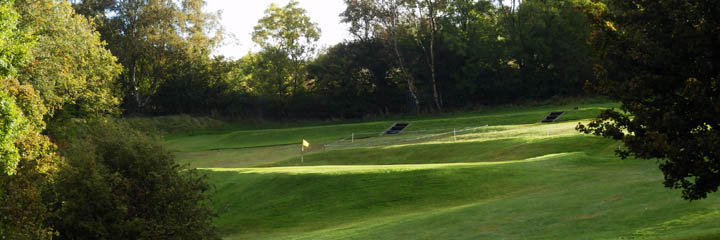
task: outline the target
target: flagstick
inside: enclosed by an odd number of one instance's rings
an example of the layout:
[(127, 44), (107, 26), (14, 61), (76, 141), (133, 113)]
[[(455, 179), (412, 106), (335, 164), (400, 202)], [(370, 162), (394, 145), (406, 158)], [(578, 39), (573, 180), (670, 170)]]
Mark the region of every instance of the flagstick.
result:
[(301, 164), (304, 163), (304, 145), (301, 144)]

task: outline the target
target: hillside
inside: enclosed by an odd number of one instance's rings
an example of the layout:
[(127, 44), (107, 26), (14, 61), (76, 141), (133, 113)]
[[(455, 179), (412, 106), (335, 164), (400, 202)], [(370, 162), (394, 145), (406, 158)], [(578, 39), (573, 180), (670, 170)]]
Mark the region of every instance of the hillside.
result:
[[(213, 204), (220, 214), (216, 224), (227, 239), (636, 239), (720, 239), (720, 198), (712, 195), (709, 199), (692, 202), (681, 200), (679, 191), (662, 187), (662, 175), (653, 161), (619, 159), (612, 153), (619, 143), (598, 137), (581, 135), (573, 130), (576, 123), (592, 117), (601, 109), (614, 104), (585, 104), (574, 110), (575, 105), (495, 109), (483, 111), (367, 122), (298, 124), (289, 126), (255, 126), (251, 129), (238, 127), (168, 136), (166, 142), (181, 161), (202, 169), (216, 187)], [(397, 136), (376, 136), (392, 123), (399, 121), (411, 122), (408, 130)], [(537, 123), (548, 111), (566, 111), (556, 123), (546, 124)], [(299, 143), (302, 138), (311, 141), (311, 148), (300, 164)], [(452, 129), (474, 129), (452, 137)], [(351, 134), (361, 137), (351, 142), (345, 139)], [(418, 136), (433, 136), (418, 140)]]

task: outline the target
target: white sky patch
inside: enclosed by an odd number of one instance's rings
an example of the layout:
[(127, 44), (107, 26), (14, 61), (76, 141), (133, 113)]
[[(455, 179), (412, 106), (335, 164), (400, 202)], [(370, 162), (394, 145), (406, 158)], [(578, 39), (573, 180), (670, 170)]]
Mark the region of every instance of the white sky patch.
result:
[[(259, 51), (260, 47), (251, 40), (251, 33), (258, 20), (264, 16), (264, 12), (272, 2), (283, 7), (290, 0), (208, 0), (204, 11), (214, 12), (219, 10), (222, 11), (221, 21), (226, 33), (234, 35), (234, 39), (228, 38), (223, 45), (216, 49), (213, 55), (222, 55), (234, 59), (238, 59), (245, 55), (250, 51), (255, 52)], [(342, 18), (338, 15), (344, 11), (346, 7), (343, 0), (299, 0), (299, 6), (305, 9), (312, 22), (318, 23), (321, 33), (320, 39), (317, 43), (319, 48), (328, 47), (351, 38), (348, 31), (349, 25), (340, 22)]]

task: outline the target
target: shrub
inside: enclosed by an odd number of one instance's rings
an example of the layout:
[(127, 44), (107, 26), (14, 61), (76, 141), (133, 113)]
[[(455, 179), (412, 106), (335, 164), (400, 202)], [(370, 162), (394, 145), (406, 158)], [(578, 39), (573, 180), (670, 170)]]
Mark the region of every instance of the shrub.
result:
[(61, 239), (218, 239), (215, 228), (211, 225), (214, 214), (208, 205), (208, 191), (210, 187), (196, 171), (181, 171), (181, 167), (175, 162), (169, 151), (159, 144), (159, 139), (147, 135), (116, 121), (98, 120), (90, 122), (75, 122), (65, 129), (71, 132), (72, 139), (65, 139), (67, 146), (61, 151), (67, 162), (59, 171), (55, 189), (59, 209), (58, 217), (53, 220)]

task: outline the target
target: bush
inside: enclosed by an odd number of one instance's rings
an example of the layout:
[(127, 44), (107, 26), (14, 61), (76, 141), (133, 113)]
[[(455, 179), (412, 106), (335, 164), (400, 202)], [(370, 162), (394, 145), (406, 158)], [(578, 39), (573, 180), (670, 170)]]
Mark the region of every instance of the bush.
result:
[(181, 167), (175, 162), (169, 151), (159, 144), (159, 139), (151, 137), (122, 123), (115, 121), (97, 121), (88, 123), (76, 122), (66, 129), (72, 138), (63, 140), (67, 145), (61, 152), (66, 159), (66, 164), (60, 168), (54, 189), (59, 209), (58, 215), (52, 222), (60, 234), (60, 239), (218, 239), (216, 231), (212, 224), (214, 214), (208, 205), (208, 191), (210, 187), (196, 171), (181, 171)]

